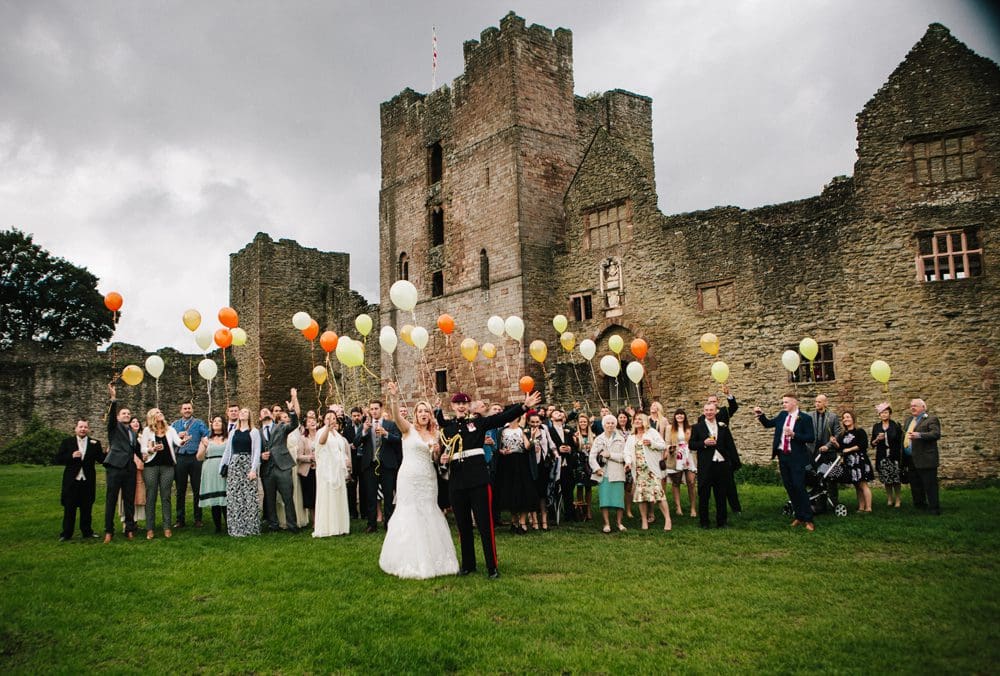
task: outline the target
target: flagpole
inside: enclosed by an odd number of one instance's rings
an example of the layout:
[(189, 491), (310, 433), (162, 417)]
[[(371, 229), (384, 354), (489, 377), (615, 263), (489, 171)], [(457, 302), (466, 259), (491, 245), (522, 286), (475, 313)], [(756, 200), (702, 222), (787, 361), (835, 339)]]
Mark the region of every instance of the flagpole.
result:
[(432, 79), (431, 92), (435, 91), (437, 87), (436, 81), (437, 59), (437, 44), (436, 27), (432, 25)]

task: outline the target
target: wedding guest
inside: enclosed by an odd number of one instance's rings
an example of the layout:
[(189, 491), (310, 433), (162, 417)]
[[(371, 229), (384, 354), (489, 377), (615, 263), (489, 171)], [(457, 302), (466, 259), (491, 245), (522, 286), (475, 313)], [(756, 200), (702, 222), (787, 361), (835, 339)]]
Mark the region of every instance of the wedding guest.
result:
[(108, 424), (108, 451), (103, 462), (106, 472), (105, 530), (104, 544), (112, 542), (114, 530), (114, 516), (118, 498), (121, 493), (125, 521), (125, 533), (128, 540), (134, 539), (135, 524), (134, 517), (134, 508), (136, 473), (136, 462), (141, 460), (138, 454), (138, 445), (135, 433), (128, 425), (132, 415), (128, 408), (119, 408), (116, 398), (116, 389), (113, 383), (109, 384), (110, 406), (107, 418)]
[(183, 443), (179, 434), (168, 424), (162, 411), (156, 407), (148, 411), (146, 418), (146, 425), (142, 432), (140, 443), (144, 468), (143, 474), (146, 487), (147, 503), (146, 536), (147, 540), (153, 540), (156, 517), (156, 500), (159, 492), (163, 511), (163, 533), (166, 538), (172, 537), (172, 517), (171, 490), (174, 480), (177, 450)]
[(871, 434), (871, 446), (876, 450), (876, 466), (880, 480), (886, 488), (888, 506), (897, 508), (901, 507), (901, 489), (902, 479), (901, 464), (903, 431), (899, 423), (892, 419), (892, 409), (888, 402), (884, 402), (876, 406), (879, 421), (874, 424)]
[[(398, 428), (394, 422), (385, 418), (383, 414), (383, 401), (376, 399), (369, 401), (369, 413), (371, 418), (363, 424), (361, 470), (365, 477), (366, 494), (365, 499), (368, 524), (365, 532), (372, 533), (377, 532), (378, 510), (380, 505), (386, 524), (391, 517), (394, 504), (396, 477), (402, 459), (401, 436)], [(379, 488), (381, 490), (382, 502), (378, 501)]]
[(660, 433), (662, 437), (666, 438), (667, 430), (670, 424), (670, 421), (665, 414), (663, 406), (660, 401), (654, 401), (650, 406), (650, 411), (648, 416), (650, 429), (653, 429)]
[(181, 418), (175, 421), (172, 426), (179, 436), (181, 441), (180, 447), (176, 449), (177, 463), (175, 470), (175, 476), (177, 491), (177, 528), (186, 527), (186, 495), (189, 479), (191, 484), (195, 527), (201, 527), (203, 523), (203, 512), (199, 499), (199, 490), (202, 467), (196, 456), (202, 438), (209, 436), (209, 429), (203, 420), (193, 417), (193, 404), (189, 401), (182, 403), (180, 410)]
[(937, 417), (928, 413), (926, 404), (923, 399), (915, 398), (910, 401), (910, 417), (904, 426), (903, 449), (904, 459), (908, 464), (914, 506), (920, 509), (925, 509), (931, 514), (940, 516), (940, 511), (937, 473), (939, 461), (938, 441), (941, 435), (940, 423)]
[[(317, 421), (315, 417), (308, 419), (300, 437), (296, 457), (298, 478), (302, 505), (303, 510), (308, 512), (314, 522), (315, 518), (316, 480), (314, 445), (317, 429)], [(348, 505), (350, 509), (350, 493), (348, 489), (349, 482), (345, 482), (345, 488), (348, 492)], [(310, 519), (307, 515), (305, 525), (309, 524)], [(339, 416), (337, 422), (339, 428), (341, 424)]]
[[(499, 455), (498, 450), (502, 428), (495, 428), (487, 431), (484, 436), (483, 445), (484, 455), (486, 459), (489, 478), (489, 485), (494, 496), (497, 494), (496, 481), (496, 472)], [(450, 511), (450, 501), (448, 497), (449, 486), (447, 481), (439, 471), (438, 480), (438, 488), (439, 492), (438, 505), (444, 512)], [(497, 527), (507, 525), (501, 521), (501, 513), (499, 502), (494, 498), (491, 502), (491, 507), (494, 524)], [(503, 412), (503, 407), (498, 404), (491, 404), (487, 411), (487, 415), (492, 416)]]
[(227, 438), (225, 450), (220, 465), (220, 475), (226, 479), (226, 519), (229, 536), (242, 537), (260, 534), (260, 520), (258, 514), (257, 487), (262, 451), (262, 440), (260, 432), (252, 425), (249, 408), (240, 408), (238, 426)]
[(359, 473), (363, 451), (362, 447), (364, 414), (360, 407), (356, 406), (351, 408), (349, 421), (343, 427), (343, 434), (351, 446), (352, 458), (352, 473), (347, 485), (350, 517), (354, 519), (366, 517), (363, 480), (363, 475)]
[[(136, 415), (132, 415), (129, 421), (129, 427), (134, 432), (136, 458), (136, 483), (134, 505), (134, 519), (136, 523), (146, 520), (145, 506), (146, 502), (146, 492), (143, 474), (143, 465), (141, 459), (141, 449), (139, 440), (141, 435), (143, 425)], [(117, 508), (123, 531), (125, 533), (125, 516), (122, 498), (119, 496)]]
[(547, 429), (550, 437), (555, 444), (558, 455), (559, 466), (557, 479), (561, 492), (567, 520), (573, 521), (578, 520), (578, 514), (576, 509), (568, 509), (573, 501), (574, 490), (582, 471), (589, 477), (589, 472), (584, 458), (584, 466), (581, 468), (579, 453), (576, 444), (574, 431), (567, 425), (566, 414), (559, 406), (552, 411)]
[(511, 512), (511, 531), (515, 534), (524, 534), (528, 533), (527, 522), (528, 514), (538, 508), (539, 497), (537, 491), (537, 484), (533, 479), (529, 454), (533, 453), (531, 438), (521, 426), (519, 418), (508, 422), (500, 432), (496, 477), (496, 501), (499, 510)]
[[(725, 425), (729, 426), (732, 417), (737, 411), (739, 407), (737, 400), (730, 390), (727, 384), (722, 384), (722, 390), (726, 400), (725, 405), (721, 404), (718, 395), (713, 393), (708, 396), (706, 403), (712, 403), (716, 405), (716, 418)], [(735, 479), (736, 473), (742, 466), (737, 452), (733, 459), (732, 471), (730, 475), (730, 484), (727, 489), (726, 495), (731, 510), (737, 515), (742, 514), (742, 508)], [(703, 419), (703, 414), (699, 419)]]
[(351, 457), (350, 446), (345, 437), (339, 433), (339, 421), (335, 413), (329, 411), (324, 418), (324, 425), (316, 434), (316, 442), (314, 448), (316, 467), (316, 493), (313, 538), (345, 534), (349, 532), (350, 521), (346, 483), (351, 467)]
[(589, 456), (594, 435), (590, 427), (590, 417), (584, 413), (579, 413), (577, 419), (577, 429), (574, 435), (574, 440), (580, 456), (580, 465), (581, 475), (578, 476), (575, 490), (574, 505), (580, 513), (580, 520), (587, 521), (592, 520), (592, 488), (595, 484), (590, 477)]
[(815, 439), (811, 418), (800, 411), (797, 394), (787, 392), (782, 398), (783, 411), (779, 413), (773, 418), (767, 418), (759, 406), (754, 408), (754, 412), (762, 426), (774, 429), (772, 441), (772, 458), (779, 458), (779, 468), (784, 486), (793, 506), (795, 517), (791, 523), (792, 528), (804, 524), (807, 531), (814, 532), (813, 514), (805, 484), (805, 468), (812, 458), (809, 446)]
[(277, 496), (280, 492), (284, 505), (284, 510), (288, 532), (298, 533), (297, 518), (294, 505), (292, 471), (295, 464), (287, 445), (288, 437), (298, 426), (299, 405), (296, 388), (290, 388), (290, 400), (286, 402), (289, 412), (288, 422), (279, 422), (276, 417), (282, 412), (280, 406), (272, 406), (271, 415), (274, 421), (264, 433), (264, 450), (261, 455), (261, 460), (267, 462), (267, 473), (263, 476), (264, 493), (265, 519), (271, 531), (277, 531), (280, 527), (277, 515)]
[(703, 408), (703, 413), (697, 424), (691, 429), (690, 447), (697, 455), (699, 482), (698, 492), (699, 498), (700, 526), (705, 529), (709, 528), (709, 495), (714, 495), (716, 508), (716, 524), (718, 528), (726, 528), (728, 523), (727, 502), (727, 494), (731, 481), (732, 468), (737, 454), (735, 444), (727, 424), (716, 418), (716, 404), (706, 403)]
[(95, 464), (103, 459), (105, 454), (99, 441), (90, 437), (89, 423), (82, 419), (76, 422), (74, 435), (63, 440), (54, 459), (54, 464), (64, 465), (60, 500), (64, 510), (60, 542), (72, 539), (75, 528), (77, 510), (79, 512), (80, 529), (83, 538), (98, 538), (92, 527), (92, 510), (96, 497), (96, 475)]
[(686, 483), (690, 509), (690, 515), (693, 519), (698, 516), (696, 505), (696, 482), (697, 464), (689, 446), (691, 435), (691, 426), (684, 408), (677, 408), (674, 413), (667, 436), (668, 450), (673, 457), (668, 466), (672, 464), (673, 468), (667, 470), (672, 486), (672, 490), (677, 516), (683, 515), (680, 486), (682, 482)]
[(600, 435), (603, 431), (603, 418), (607, 415), (611, 414), (610, 408), (605, 405), (602, 405), (599, 410), (599, 415), (591, 421), (591, 430), (594, 435)]
[(658, 505), (664, 518), (664, 530), (669, 532), (672, 528), (671, 518), (662, 485), (662, 475), (659, 465), (667, 446), (660, 434), (649, 426), (649, 417), (641, 413), (634, 416), (632, 432), (626, 440), (624, 448), (625, 465), (633, 467), (634, 483), (633, 502), (638, 503), (642, 530), (647, 530), (654, 505)]
[(538, 530), (540, 520), (542, 531), (548, 532), (548, 509), (552, 496), (553, 475), (556, 465), (555, 458), (557, 454), (556, 446), (549, 434), (547, 428), (543, 423), (540, 411), (529, 412), (527, 417), (528, 433), (531, 443), (529, 457), (529, 463), (538, 499), (531, 518), (533, 530)]
[(619, 418), (609, 413), (601, 422), (602, 433), (596, 436), (591, 446), (589, 464), (593, 473), (592, 477), (598, 481), (598, 498), (604, 524), (603, 533), (610, 533), (611, 529), (608, 510), (615, 509), (616, 523), (618, 531), (628, 530), (621, 522), (625, 506), (625, 480), (627, 468), (624, 453), (625, 437), (617, 427)]
[[(288, 450), (294, 464), (290, 474), (292, 482), (292, 499), (294, 511), (296, 518), (294, 525), (301, 529), (309, 525), (309, 518), (303, 502), (302, 488), (298, 471), (298, 452), (301, 440), (309, 420), (308, 411), (305, 416), (299, 419), (299, 425), (293, 428), (286, 440)], [(279, 492), (276, 496), (276, 511), (280, 529), (287, 529), (288, 523), (283, 499)], [(281, 411), (275, 414), (275, 420), (287, 424), (292, 424), (288, 412)], [(315, 412), (312, 420), (315, 424)]]
[(842, 414), (843, 429), (841, 433), (829, 443), (834, 447), (838, 448), (843, 455), (847, 480), (855, 486), (858, 500), (858, 513), (870, 513), (872, 498), (869, 482), (874, 480), (874, 472), (867, 453), (868, 445), (868, 437), (864, 429), (856, 427), (853, 413), (848, 411)]
[[(199, 486), (200, 503), (202, 507), (209, 507), (211, 512), (216, 534), (223, 534), (223, 519), (226, 509), (226, 479), (220, 475), (221, 460), (224, 454), (229, 434), (228, 421), (224, 421), (220, 416), (215, 416), (212, 420), (210, 426), (210, 436), (203, 438), (200, 444), (197, 456), (202, 465), (201, 482)], [(237, 424), (238, 422), (238, 407), (237, 409)]]
[[(624, 490), (624, 494), (625, 516), (631, 520), (633, 517), (632, 507), (634, 486), (634, 478), (631, 466), (626, 468)], [(631, 428), (632, 414), (626, 409), (620, 409), (617, 415), (617, 428), (624, 437)]]
[(227, 438), (238, 425), (239, 417), (239, 407), (236, 403), (232, 403), (227, 408), (227, 420), (226, 424), (227, 430)]

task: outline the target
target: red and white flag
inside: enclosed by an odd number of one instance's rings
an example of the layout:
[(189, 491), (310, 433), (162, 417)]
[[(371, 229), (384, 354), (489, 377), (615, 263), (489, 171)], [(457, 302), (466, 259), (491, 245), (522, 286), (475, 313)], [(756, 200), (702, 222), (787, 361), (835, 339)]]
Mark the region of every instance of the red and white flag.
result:
[(436, 87), (437, 56), (437, 44), (436, 27), (432, 27), (432, 84), (431, 91), (435, 91)]

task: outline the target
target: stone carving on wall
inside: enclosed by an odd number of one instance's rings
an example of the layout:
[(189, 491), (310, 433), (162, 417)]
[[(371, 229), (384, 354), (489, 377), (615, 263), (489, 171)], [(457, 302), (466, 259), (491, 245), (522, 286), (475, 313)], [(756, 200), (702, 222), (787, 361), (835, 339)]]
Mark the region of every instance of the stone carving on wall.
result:
[(623, 314), (624, 287), (623, 270), (620, 258), (610, 257), (601, 262), (601, 292), (605, 301), (604, 305), (605, 317), (617, 317)]

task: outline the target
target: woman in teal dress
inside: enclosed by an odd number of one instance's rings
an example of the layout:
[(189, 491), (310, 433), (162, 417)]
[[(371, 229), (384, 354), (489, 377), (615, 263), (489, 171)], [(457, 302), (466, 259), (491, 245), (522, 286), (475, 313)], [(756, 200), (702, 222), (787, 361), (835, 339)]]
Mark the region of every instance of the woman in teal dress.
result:
[(626, 439), (623, 433), (617, 429), (618, 421), (616, 416), (609, 414), (602, 419), (603, 431), (592, 443), (589, 458), (589, 463), (595, 480), (599, 481), (598, 488), (599, 503), (604, 523), (603, 532), (610, 533), (609, 510), (616, 509), (616, 523), (619, 531), (625, 531), (626, 527), (622, 523), (622, 517), (625, 506), (625, 480), (627, 467), (625, 462), (624, 449)]
[(198, 459), (204, 461), (201, 474), (200, 495), (200, 506), (205, 507), (210, 507), (216, 534), (223, 534), (223, 519), (226, 507), (226, 480), (219, 472), (221, 460), (226, 448), (227, 436), (227, 426), (219, 415), (212, 419), (210, 427), (210, 436), (202, 438), (197, 455)]

